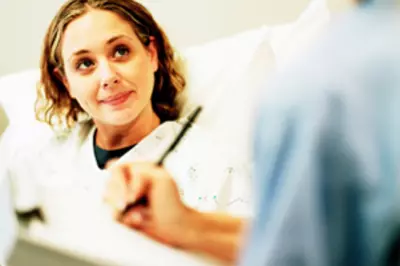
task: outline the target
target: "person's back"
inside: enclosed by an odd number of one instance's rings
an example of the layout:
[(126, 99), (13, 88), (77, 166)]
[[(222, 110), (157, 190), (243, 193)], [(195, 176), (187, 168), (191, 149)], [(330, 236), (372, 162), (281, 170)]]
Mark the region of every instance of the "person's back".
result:
[(400, 30), (399, 13), (386, 4), (362, 8), (349, 14), (329, 30), (327, 34), (301, 62), (277, 78), (266, 91), (259, 112), (255, 143), (257, 204), (256, 211), (258, 215), (253, 224), (249, 239), (249, 244), (244, 253), (241, 263), (245, 265), (313, 265), (317, 266), (332, 265), (383, 265), (400, 222), (398, 175), (398, 163), (400, 159), (400, 123), (396, 117), (400, 112)]

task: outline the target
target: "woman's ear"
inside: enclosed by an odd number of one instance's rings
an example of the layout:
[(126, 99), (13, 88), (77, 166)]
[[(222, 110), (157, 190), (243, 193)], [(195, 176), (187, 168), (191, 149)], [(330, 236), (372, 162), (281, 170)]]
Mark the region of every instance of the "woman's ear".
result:
[(155, 38), (152, 36), (150, 36), (149, 39), (149, 43), (147, 47), (147, 49), (149, 53), (152, 67), (154, 72), (156, 72), (158, 69), (158, 53), (157, 48), (155, 42)]

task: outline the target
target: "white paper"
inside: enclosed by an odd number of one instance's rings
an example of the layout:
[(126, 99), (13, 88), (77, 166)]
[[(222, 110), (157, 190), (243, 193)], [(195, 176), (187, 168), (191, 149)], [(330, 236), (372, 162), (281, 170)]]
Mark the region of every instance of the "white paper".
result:
[(193, 254), (164, 245), (155, 241), (140, 233), (114, 222), (104, 220), (92, 226), (85, 226), (85, 230), (54, 230), (47, 228), (41, 224), (36, 224), (31, 230), (31, 236), (40, 239), (48, 244), (55, 245), (68, 251), (84, 257), (95, 258), (96, 260), (112, 262), (112, 265), (138, 265), (143, 266), (150, 265), (154, 266), (159, 265), (189, 265), (194, 266), (219, 265), (223, 265), (222, 262), (205, 256)]

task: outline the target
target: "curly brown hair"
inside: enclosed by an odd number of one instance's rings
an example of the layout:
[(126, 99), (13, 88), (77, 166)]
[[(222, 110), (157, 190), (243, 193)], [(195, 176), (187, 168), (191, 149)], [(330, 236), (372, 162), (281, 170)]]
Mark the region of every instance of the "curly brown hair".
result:
[(53, 128), (59, 126), (70, 129), (79, 121), (81, 117), (87, 115), (77, 101), (70, 96), (68, 91), (59, 75), (64, 75), (63, 61), (61, 55), (61, 39), (66, 28), (72, 21), (85, 14), (91, 9), (100, 9), (114, 12), (130, 23), (142, 44), (146, 47), (150, 44), (150, 37), (154, 38), (154, 42), (158, 55), (158, 69), (155, 73), (155, 81), (153, 93), (151, 99), (154, 110), (161, 121), (173, 120), (179, 117), (181, 107), (177, 100), (179, 93), (183, 91), (186, 82), (180, 68), (180, 64), (166, 35), (154, 19), (150, 12), (141, 4), (133, 0), (68, 0), (60, 9), (52, 21), (45, 36), (40, 65), (41, 73), (41, 78), (37, 88), (37, 97), (35, 107), (36, 118), (40, 121), (47, 123)]

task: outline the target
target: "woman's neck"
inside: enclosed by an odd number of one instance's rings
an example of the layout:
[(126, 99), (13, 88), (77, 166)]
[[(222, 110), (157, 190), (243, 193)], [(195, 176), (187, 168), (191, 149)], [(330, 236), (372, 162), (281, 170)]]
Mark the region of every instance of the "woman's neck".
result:
[(95, 122), (96, 127), (97, 131), (95, 138), (96, 144), (101, 148), (107, 150), (112, 150), (119, 149), (133, 145), (138, 143), (152, 132), (156, 128), (160, 125), (160, 120), (151, 107), (146, 109), (133, 121), (129, 124), (121, 126), (107, 125), (100, 123)]

